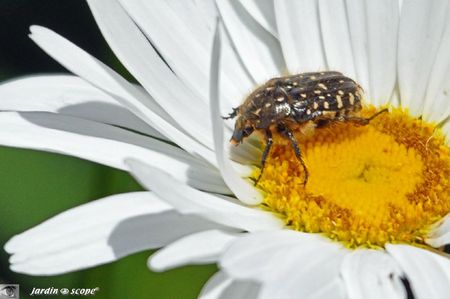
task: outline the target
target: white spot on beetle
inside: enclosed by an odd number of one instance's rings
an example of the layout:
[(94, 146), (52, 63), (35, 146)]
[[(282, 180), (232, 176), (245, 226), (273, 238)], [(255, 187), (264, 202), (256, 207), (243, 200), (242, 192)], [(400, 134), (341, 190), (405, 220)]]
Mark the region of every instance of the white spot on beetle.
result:
[(338, 110), (339, 109), (343, 107), (343, 104), (341, 96), (337, 95), (336, 97)]
[(319, 83), (318, 86), (319, 87), (325, 90), (327, 90), (327, 88), (325, 84), (321, 83)]
[(353, 105), (354, 103), (354, 95), (351, 93), (349, 93), (349, 99), (350, 105)]

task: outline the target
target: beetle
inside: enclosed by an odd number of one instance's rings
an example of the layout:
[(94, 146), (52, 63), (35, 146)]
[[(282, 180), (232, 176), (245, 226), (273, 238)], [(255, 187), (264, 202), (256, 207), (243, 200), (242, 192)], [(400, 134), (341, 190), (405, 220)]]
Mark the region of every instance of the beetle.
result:
[(234, 145), (238, 145), (255, 131), (260, 131), (265, 137), (266, 144), (262, 154), (260, 175), (254, 183), (257, 184), (263, 172), (266, 160), (272, 146), (274, 132), (289, 140), (297, 158), (303, 167), (304, 173), (303, 185), (306, 186), (309, 175), (307, 167), (302, 157), (302, 153), (297, 140), (293, 132), (305, 127), (314, 128), (320, 128), (337, 121), (350, 121), (362, 125), (366, 125), (379, 114), (388, 111), (384, 109), (367, 118), (363, 118), (359, 116), (362, 106), (363, 88), (353, 80), (336, 71), (302, 73), (289, 76), (272, 78), (264, 84), (253, 91), (240, 106), (236, 107), (225, 119), (232, 119), (236, 117), (235, 126), (230, 142)]

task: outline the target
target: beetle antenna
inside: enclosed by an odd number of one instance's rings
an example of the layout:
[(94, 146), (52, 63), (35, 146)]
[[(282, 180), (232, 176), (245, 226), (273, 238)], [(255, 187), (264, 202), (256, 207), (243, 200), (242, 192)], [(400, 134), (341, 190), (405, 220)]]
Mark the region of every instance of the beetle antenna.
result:
[(232, 119), (236, 117), (237, 116), (238, 108), (231, 108), (234, 110), (227, 116), (222, 116), (222, 119), (226, 120), (228, 119)]

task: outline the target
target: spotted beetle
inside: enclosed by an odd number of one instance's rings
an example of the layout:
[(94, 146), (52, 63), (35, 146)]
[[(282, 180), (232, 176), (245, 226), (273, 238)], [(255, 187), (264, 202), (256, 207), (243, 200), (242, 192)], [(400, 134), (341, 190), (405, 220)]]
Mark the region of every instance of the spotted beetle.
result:
[(369, 118), (364, 118), (357, 116), (362, 108), (361, 100), (363, 95), (363, 88), (353, 80), (336, 71), (327, 71), (325, 72), (311, 72), (271, 79), (251, 93), (241, 105), (235, 108), (225, 119), (231, 119), (237, 117), (233, 134), (230, 141), (233, 145), (238, 145), (255, 131), (259, 131), (264, 134), (266, 143), (261, 160), (261, 172), (254, 185), (257, 184), (263, 172), (266, 160), (273, 142), (273, 132), (289, 140), (297, 158), (303, 167), (304, 173), (304, 186), (307, 182), (309, 174), (296, 138), (293, 132), (297, 130), (299, 126), (313, 128), (323, 127), (333, 122), (340, 121), (351, 121), (361, 125), (366, 125), (375, 117), (388, 109), (381, 110)]

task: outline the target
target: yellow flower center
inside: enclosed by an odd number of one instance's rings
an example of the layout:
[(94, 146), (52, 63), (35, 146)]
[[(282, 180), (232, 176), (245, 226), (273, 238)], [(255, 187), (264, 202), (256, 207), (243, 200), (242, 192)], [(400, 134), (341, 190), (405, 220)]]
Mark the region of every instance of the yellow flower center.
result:
[[(450, 212), (450, 164), (449, 149), (445, 144), (445, 139), (438, 128), (419, 119), (413, 119), (404, 111), (398, 109), (388, 113), (383, 113), (371, 121), (369, 125), (361, 126), (350, 122), (336, 123), (328, 127), (317, 129), (309, 138), (298, 134), (297, 138), (310, 174), (307, 186), (303, 187), (303, 170), (290, 145), (280, 139), (275, 142), (258, 185), (265, 193), (264, 206), (283, 215), (287, 224), (294, 229), (307, 232), (320, 232), (351, 247), (365, 246), (372, 247), (381, 247), (386, 243), (398, 243), (423, 244), (430, 225)], [(368, 108), (363, 111), (363, 116), (368, 117), (376, 112), (375, 108)], [(255, 178), (259, 173), (258, 169), (254, 174)]]

